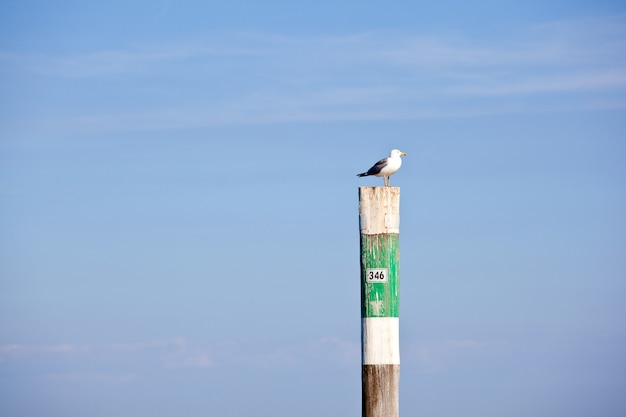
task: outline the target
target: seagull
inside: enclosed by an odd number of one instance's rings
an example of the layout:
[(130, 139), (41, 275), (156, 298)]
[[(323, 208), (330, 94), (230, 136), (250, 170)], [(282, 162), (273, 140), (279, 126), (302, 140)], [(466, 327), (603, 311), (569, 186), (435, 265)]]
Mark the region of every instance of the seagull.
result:
[(407, 154), (397, 149), (393, 149), (390, 153), (389, 157), (380, 160), (366, 172), (357, 174), (358, 177), (361, 177), (373, 175), (378, 177), (382, 176), (384, 181), (384, 186), (390, 186), (390, 176), (396, 172), (400, 168), (402, 163), (401, 156), (406, 156)]

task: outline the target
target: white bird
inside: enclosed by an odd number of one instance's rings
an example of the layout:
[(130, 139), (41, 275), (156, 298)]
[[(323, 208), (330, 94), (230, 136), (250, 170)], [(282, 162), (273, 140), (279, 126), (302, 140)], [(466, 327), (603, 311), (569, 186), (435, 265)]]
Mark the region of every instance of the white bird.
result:
[(357, 174), (357, 176), (361, 177), (373, 175), (378, 177), (382, 176), (384, 181), (384, 186), (390, 186), (390, 176), (396, 172), (401, 167), (402, 161), (401, 156), (406, 156), (407, 154), (397, 149), (393, 149), (390, 153), (389, 157), (382, 159), (372, 166), (368, 171), (363, 173)]

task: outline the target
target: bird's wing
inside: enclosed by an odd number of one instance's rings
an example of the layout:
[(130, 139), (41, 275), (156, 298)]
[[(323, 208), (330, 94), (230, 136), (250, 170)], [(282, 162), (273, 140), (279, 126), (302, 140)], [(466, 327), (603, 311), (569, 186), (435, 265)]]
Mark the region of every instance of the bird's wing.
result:
[(388, 162), (388, 158), (384, 158), (379, 161), (373, 166), (368, 170), (367, 174), (370, 175), (375, 175), (381, 172), (382, 169), (386, 166)]

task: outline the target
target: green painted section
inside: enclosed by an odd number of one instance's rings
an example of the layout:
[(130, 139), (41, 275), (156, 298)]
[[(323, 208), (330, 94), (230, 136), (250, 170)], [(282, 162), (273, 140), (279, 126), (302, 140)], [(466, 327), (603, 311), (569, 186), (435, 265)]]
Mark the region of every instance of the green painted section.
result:
[[(361, 310), (363, 318), (376, 317), (399, 317), (399, 234), (387, 234), (369, 235), (361, 234), (361, 297), (362, 303)], [(366, 271), (371, 268), (388, 268), (387, 282), (379, 282), (369, 283), (366, 279)]]

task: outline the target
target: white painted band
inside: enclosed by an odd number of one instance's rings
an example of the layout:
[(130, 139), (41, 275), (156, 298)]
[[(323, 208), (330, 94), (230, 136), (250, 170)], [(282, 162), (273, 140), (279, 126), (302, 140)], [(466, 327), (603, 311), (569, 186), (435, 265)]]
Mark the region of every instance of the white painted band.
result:
[(400, 364), (399, 345), (399, 317), (377, 317), (375, 318), (362, 318), (362, 365)]
[(360, 219), (360, 230), (362, 234), (373, 235), (391, 233), (399, 233), (399, 227), (400, 219), (399, 210), (400, 188), (396, 187), (359, 187), (359, 197), (360, 205), (359, 209)]
[(388, 233), (399, 233), (400, 218), (399, 214), (386, 214), (384, 220), (384, 224), (388, 231)]

